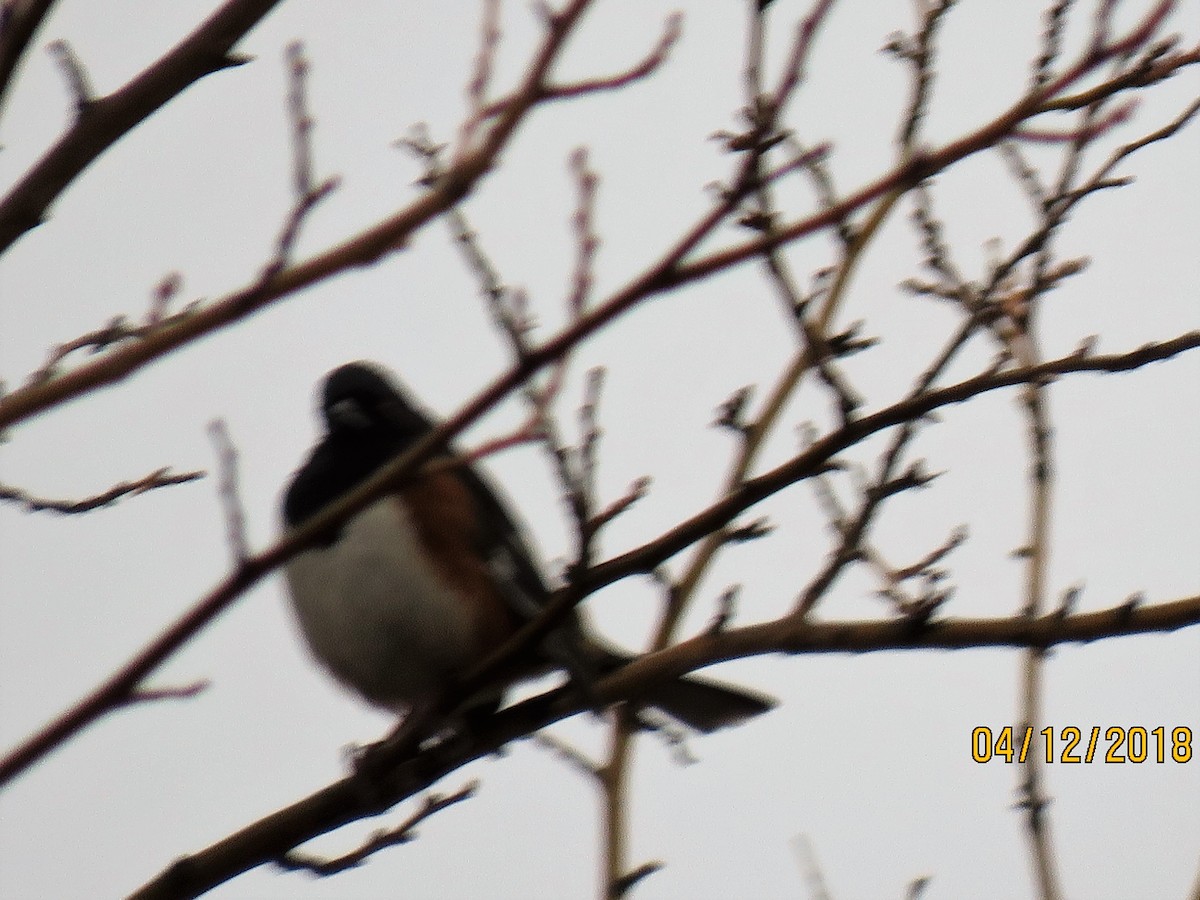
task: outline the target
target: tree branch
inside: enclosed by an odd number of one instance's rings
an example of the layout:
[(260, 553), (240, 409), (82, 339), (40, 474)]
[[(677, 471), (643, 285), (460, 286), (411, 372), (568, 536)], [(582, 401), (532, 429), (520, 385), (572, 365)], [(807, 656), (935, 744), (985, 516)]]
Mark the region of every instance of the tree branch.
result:
[[(1056, 611), (1031, 619), (1020, 615), (991, 619), (913, 619), (908, 617), (876, 621), (813, 622), (793, 616), (758, 625), (706, 633), (637, 660), (594, 685), (595, 697), (607, 704), (643, 694), (649, 686), (723, 660), (766, 654), (861, 653), (895, 650), (1046, 647), (1127, 635), (1174, 630), (1200, 623), (1200, 595), (1147, 606), (1128, 602), (1105, 610), (1062, 616)], [(295, 846), (347, 823), (376, 814), (425, 788), (471, 761), (588, 707), (559, 687), (501, 711), (483, 723), (470, 741), (451, 741), (417, 752), (366, 784), (363, 770), (248, 826), (201, 851), (181, 859), (130, 896), (130, 900), (169, 900), (196, 896), (252, 868), (277, 859)]]
[(18, 502), (29, 512), (48, 511), (64, 514), (81, 514), (112, 505), (124, 497), (134, 496), (161, 488), (189, 482), (205, 477), (206, 473), (202, 471), (174, 473), (167, 467), (162, 467), (139, 479), (120, 483), (98, 494), (79, 500), (52, 499), (37, 497), (19, 488), (0, 483), (0, 501)]
[(82, 109), (74, 124), (0, 202), (0, 254), (9, 248), (21, 235), (44, 221), (49, 207), (65, 188), (107, 149), (154, 112), (204, 76), (247, 61), (230, 54), (231, 48), (279, 2), (279, 0), (230, 0), (175, 47), (116, 92), (92, 100)]

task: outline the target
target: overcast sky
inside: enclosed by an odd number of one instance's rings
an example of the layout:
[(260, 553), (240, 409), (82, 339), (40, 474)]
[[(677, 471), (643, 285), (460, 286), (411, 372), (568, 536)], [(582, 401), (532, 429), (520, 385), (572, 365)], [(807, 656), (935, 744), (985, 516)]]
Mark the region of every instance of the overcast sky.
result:
[[(479, 32), (477, 3), (288, 0), (237, 47), (254, 61), (202, 80), (107, 152), (0, 262), (0, 377), (16, 387), (52, 347), (122, 314), (137, 318), (165, 274), (181, 273), (184, 299), (216, 298), (251, 281), (267, 259), (291, 199), (284, 47), (298, 37), (307, 44), (318, 175), (338, 174), (343, 186), (308, 223), (299, 252), (313, 253), (384, 217), (414, 195), (419, 166), (391, 145), (421, 121), (438, 141), (454, 136)], [(1033, 896), (1013, 767), (970, 761), (971, 729), (1016, 720), (1020, 653), (977, 651), (754, 659), (722, 666), (719, 674), (779, 696), (782, 708), (740, 729), (692, 741), (697, 764), (681, 767), (658, 740), (642, 739), (634, 771), (632, 858), (668, 864), (636, 890), (638, 899), (810, 897), (795, 846), (805, 836), (834, 900), (900, 898), (914, 877), (933, 876), (925, 900)], [(213, 683), (198, 699), (138, 707), (100, 721), (0, 795), (0, 894), (7, 898), (121, 897), (171, 862), (340, 777), (345, 746), (379, 738), (392, 722), (331, 684), (305, 657), (276, 577), (249, 593), (153, 677), (153, 684)], [(329, 368), (358, 358), (391, 366), (431, 408), (449, 414), (505, 367), (508, 354), (443, 224), (435, 223), (402, 253), (324, 284), (139, 371), (131, 380), (16, 426), (0, 451), (0, 480), (46, 497), (82, 497), (161, 467), (213, 469), (206, 424), (223, 416), (237, 445), (249, 537), (260, 548), (276, 536), (280, 490), (316, 436), (313, 387)], [(571, 150), (585, 144), (599, 173), (597, 298), (633, 278), (707, 208), (706, 187), (734, 166), (710, 134), (739, 126), (745, 4), (728, 0), (601, 0), (569, 48), (560, 71), (573, 78), (622, 69), (652, 46), (669, 11), (684, 10), (684, 35), (661, 73), (625, 91), (541, 109), (466, 209), (507, 283), (526, 288), (544, 335), (561, 323), (573, 264)], [(7, 748), (66, 708), (222, 578), (230, 562), (215, 482), (208, 478), (75, 518), (0, 507), (0, 746)], [(607, 366), (600, 493), (611, 500), (642, 474), (654, 477), (653, 492), (604, 535), (604, 556), (634, 547), (711, 502), (734, 450), (730, 437), (709, 427), (714, 408), (741, 385), (769, 385), (795, 346), (767, 282), (750, 268), (654, 300), (577, 352), (561, 411), (570, 414), (588, 366)], [(1139, 590), (1153, 603), (1195, 594), (1200, 581), (1200, 353), (1121, 376), (1072, 376), (1050, 393), (1058, 455), (1051, 593), (1084, 582), (1083, 609), (1110, 606)], [(595, 895), (600, 797), (562, 760), (527, 742), (447, 778), (442, 790), (481, 778), (479, 796), (428, 821), (417, 840), (330, 881), (261, 868), (212, 893), (219, 898), (551, 898)], [(1194, 128), (1126, 163), (1137, 184), (1093, 198), (1067, 227), (1060, 254), (1092, 258), (1088, 272), (1051, 294), (1043, 315), (1043, 353), (1060, 356), (1094, 333), (1111, 353), (1198, 327), (1200, 270), (1200, 130)], [(948, 560), (957, 590), (947, 615), (1005, 615), (1020, 607), (1027, 463), (1022, 414), (1011, 391), (947, 411), (914, 450), (944, 478), (887, 506), (873, 540), (897, 565), (918, 559), (965, 523), (971, 539)], [(1200, 759), (1187, 764), (1051, 766), (1047, 789), (1066, 896), (1074, 898), (1185, 898), (1196, 879), (1200, 831)], [(834, 179), (847, 192), (888, 170), (908, 88), (905, 70), (878, 49), (914, 21), (908, 1), (840, 0), (820, 36), (810, 81), (788, 120), (805, 142), (831, 141)], [(217, 3), (61, 2), (24, 66), (0, 124), (0, 189), (18, 178), (70, 121), (71, 103), (46, 42), (67, 39), (101, 94), (119, 87), (197, 24)], [(1046, 667), (1045, 723), (1055, 726), (1191, 726), (1200, 742), (1200, 629), (1055, 650)], [(1038, 3), (965, 0), (947, 18), (926, 141), (937, 144), (992, 119), (1024, 90), (1041, 26)], [(872, 409), (898, 398), (957, 323), (953, 312), (898, 290), (921, 260), (904, 207), (865, 259), (842, 316), (885, 342), (846, 365)], [(702, 627), (727, 584), (741, 583), (738, 622), (763, 620), (786, 611), (830, 545), (810, 489), (797, 485), (756, 509), (779, 526), (771, 538), (728, 550), (704, 583), (690, 628)], [(967, 276), (982, 277), (996, 236), (1007, 253), (1029, 226), (1027, 206), (992, 153), (937, 179), (937, 202)], [(571, 551), (571, 533), (542, 454), (523, 448), (490, 460), (551, 567)], [(660, 598), (650, 582), (630, 579), (597, 595), (590, 606), (608, 635), (640, 646)], [(1155, 88), (1106, 147), (1136, 138), (1175, 116), (1200, 90), (1196, 72)], [(497, 80), (510, 85), (539, 35), (527, 3), (506, 3)], [(883, 614), (867, 571), (844, 576), (820, 612), (829, 619)], [(794, 452), (794, 423), (829, 420), (829, 400), (806, 385), (764, 465)], [(820, 236), (788, 251), (801, 279), (832, 262), (831, 242)], [(606, 734), (594, 717), (557, 725), (554, 734), (598, 755)], [(515, 400), (468, 432), (468, 445), (505, 432), (523, 412)], [(773, 64), (806, 5), (775, 0)], [(315, 842), (320, 852), (346, 851), (382, 822), (363, 822)], [(1171, 24), (1195, 45), (1200, 2), (1187, 0)], [(960, 378), (985, 366), (992, 349), (981, 343), (955, 370)], [(811, 208), (807, 191), (783, 192), (795, 216)], [(1074, 48), (1087, 31), (1082, 14), (1069, 34)], [(1123, 22), (1148, 5), (1126, 0)]]

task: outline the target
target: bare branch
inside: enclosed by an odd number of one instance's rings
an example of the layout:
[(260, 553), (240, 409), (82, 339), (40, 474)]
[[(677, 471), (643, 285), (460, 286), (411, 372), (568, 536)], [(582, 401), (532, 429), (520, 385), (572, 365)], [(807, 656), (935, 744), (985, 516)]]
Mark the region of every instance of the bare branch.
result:
[(477, 446), (467, 453), (465, 458), (470, 462), (474, 462), (496, 453), (517, 447), (542, 441), (544, 437), (544, 429), (542, 421), (538, 415), (534, 413), (512, 432), (484, 442)]
[(933, 83), (934, 73), (933, 61), (936, 34), (944, 16), (954, 4), (955, 0), (940, 0), (927, 5), (923, 20), (914, 39), (910, 43), (889, 45), (895, 54), (913, 65), (913, 86), (908, 108), (898, 139), (899, 145), (906, 154), (913, 153), (916, 143), (916, 137), (921, 123), (924, 118)]
[[(794, 617), (695, 637), (637, 660), (595, 685), (598, 697), (607, 703), (638, 694), (648, 686), (722, 660), (759, 654), (858, 653), (898, 650), (1041, 646), (1174, 629), (1200, 624), (1200, 595), (1152, 605), (1123, 604), (1107, 609), (1064, 617), (1051, 613), (1037, 619), (1017, 616), (994, 619), (952, 619), (917, 621), (903, 618), (876, 621), (816, 622)], [(237, 832), (208, 848), (181, 859), (131, 896), (131, 900), (161, 900), (168, 897), (194, 896), (252, 867), (277, 859), (294, 847), (348, 821), (369, 816), (424, 789), (447, 774), (513, 740), (584, 709), (583, 702), (561, 687), (507, 708), (484, 722), (472, 741), (444, 742), (413, 754), (365, 785), (363, 773), (348, 777)]]
[(1041, 106), (1042, 112), (1078, 110), (1085, 108), (1123, 91), (1142, 87), (1159, 82), (1171, 77), (1183, 68), (1200, 63), (1200, 46), (1188, 51), (1164, 56), (1143, 67), (1135, 67), (1084, 91), (1047, 100)]
[(1161, 343), (1149, 344), (1128, 353), (1103, 356), (1082, 356), (1075, 354), (1040, 364), (1032, 369), (1014, 367), (1001, 370), (989, 370), (980, 375), (937, 390), (919, 390), (903, 400), (873, 414), (860, 417), (812, 443), (803, 453), (767, 472), (742, 482), (740, 486), (712, 505), (644, 545), (598, 564), (590, 571), (587, 586), (590, 591), (632, 574), (649, 573), (669, 558), (728, 523), (745, 510), (784, 487), (817, 474), (850, 445), (887, 428), (914, 422), (938, 408), (963, 401), (991, 390), (1006, 388), (1074, 371), (1113, 372), (1135, 368), (1200, 347), (1200, 332), (1191, 332)]
[(280, 0), (229, 0), (165, 55), (117, 91), (89, 102), (87, 116), (82, 116), (0, 202), (0, 254), (20, 236), (45, 220), (48, 208), (64, 189), (89, 165), (120, 138), (200, 78), (246, 61), (229, 51)]
[(621, 900), (638, 884), (647, 877), (664, 868), (662, 861), (653, 860), (641, 864), (635, 868), (614, 881), (610, 886), (608, 894), (609, 900)]
[(626, 493), (592, 516), (586, 527), (593, 532), (597, 532), (617, 517), (622, 514), (647, 495), (651, 482), (650, 477), (644, 476), (635, 480), (630, 486)]
[(307, 78), (310, 68), (302, 42), (294, 41), (287, 46), (286, 55), (289, 68), (289, 89), (287, 106), (292, 132), (294, 202), (277, 239), (275, 253), (260, 275), (260, 284), (265, 286), (271, 283), (291, 262), (302, 226), (315, 208), (339, 187), (340, 181), (335, 175), (317, 184), (314, 176), (312, 138), (314, 120), (308, 108), (307, 93)]
[(828, 16), (834, 4), (834, 0), (814, 0), (807, 16), (799, 23), (788, 58), (783, 67), (783, 74), (769, 102), (772, 118), (778, 116), (804, 79), (806, 66), (814, 44), (817, 32)]
[(61, 363), (71, 354), (86, 349), (95, 355), (122, 343), (147, 337), (158, 329), (182, 321), (195, 311), (196, 305), (191, 303), (175, 314), (168, 315), (167, 311), (171, 301), (181, 289), (182, 280), (178, 273), (171, 273), (163, 278), (153, 293), (150, 307), (140, 324), (132, 324), (123, 316), (116, 316), (103, 328), (82, 335), (52, 349), (42, 367), (29, 374), (26, 384), (35, 385), (48, 381), (58, 374)]
[(36, 33), (44, 22), (56, 0), (28, 0), (24, 2), (14, 2), (3, 0), (0, 4), (0, 114), (2, 114), (12, 76)]
[(745, 411), (754, 391), (753, 386), (744, 386), (735, 391), (721, 404), (716, 409), (717, 416), (712, 423), (712, 427), (728, 429), (744, 436), (747, 425), (745, 419)]
[(500, 0), (482, 0), (483, 11), (480, 29), (480, 42), (473, 74), (467, 86), (468, 113), (460, 129), (458, 144), (458, 153), (465, 152), (473, 142), (475, 133), (485, 117), (483, 111), (486, 104), (487, 91), (491, 81), (496, 57), (501, 38), (500, 23)]
[(959, 526), (953, 530), (944, 543), (933, 550), (924, 557), (911, 565), (893, 570), (892, 574), (897, 581), (907, 580), (927, 573), (930, 568), (940, 562), (954, 550), (965, 542), (968, 532), (966, 526)]
[(817, 859), (811, 840), (808, 835), (802, 833), (793, 838), (790, 842), (795, 850), (802, 873), (809, 890), (809, 900), (834, 900), (825, 882), (825, 878)]
[(572, 290), (568, 302), (568, 308), (575, 319), (583, 315), (594, 279), (594, 262), (600, 240), (594, 228), (595, 201), (599, 180), (597, 173), (589, 167), (586, 148), (579, 148), (571, 155), (570, 166), (576, 178), (578, 194), (578, 204), (572, 222), (576, 237), (577, 248)]
[(54, 40), (46, 48), (56, 59), (63, 73), (74, 102), (77, 116), (82, 117), (94, 101), (94, 96), (89, 79), (82, 64), (67, 41), (63, 40)]
[(244, 564), (251, 555), (245, 528), (246, 519), (238, 488), (238, 453), (224, 419), (217, 419), (209, 424), (209, 435), (217, 455), (218, 471), (218, 492), (225, 515), (228, 541), (235, 566)]
[(726, 629), (733, 620), (736, 610), (736, 601), (741, 589), (741, 584), (730, 585), (718, 598), (717, 610), (704, 632), (709, 633), (718, 633)]
[[(538, 102), (550, 67), (590, 0), (572, 0), (562, 12), (555, 15), (545, 40), (532, 61), (523, 82), (494, 121), (477, 149), (465, 155), (417, 200), (379, 224), (312, 259), (288, 267), (198, 311), (190, 317), (104, 358), (40, 385), (28, 387), (0, 397), (0, 429), (67, 399), (122, 379), (151, 360), (157, 359), (199, 336), (228, 325), (319, 280), (350, 267), (369, 264), (402, 246), (412, 232), (454, 205), (489, 168), (518, 125)], [(540, 367), (562, 355), (566, 346), (579, 340), (577, 336), (543, 351), (535, 362), (527, 363), (500, 394), (508, 392)], [(0, 204), (0, 251), (4, 250), (4, 214), (17, 191)], [(240, 12), (240, 4), (248, 4), (251, 0), (231, 0), (228, 8)], [(229, 26), (220, 12), (209, 21)], [(604, 323), (598, 322), (579, 329), (586, 332)], [(194, 36), (208, 34), (203, 26)]]
[(1109, 110), (1102, 116), (1076, 129), (1048, 129), (1025, 127), (1014, 129), (1012, 138), (1023, 142), (1049, 144), (1058, 143), (1087, 142), (1109, 132), (1131, 118), (1137, 106), (1136, 100), (1129, 100)]
[(1031, 202), (1034, 209), (1040, 211), (1044, 209), (1047, 201), (1047, 189), (1042, 185), (1036, 170), (1025, 158), (1020, 148), (1012, 140), (1007, 140), (1000, 143), (997, 148), (1002, 158), (1008, 166), (1016, 182), (1020, 185)]
[(400, 825), (392, 829), (378, 831), (353, 852), (331, 859), (321, 859), (295, 851), (282, 855), (274, 861), (277, 866), (287, 871), (306, 871), (319, 876), (328, 877), (358, 866), (371, 856), (386, 848), (410, 842), (417, 837), (416, 826), (443, 810), (474, 796), (479, 788), (479, 780), (472, 780), (456, 791), (446, 795), (434, 793), (427, 796), (419, 809)]
[(1036, 89), (1045, 84), (1050, 78), (1053, 65), (1061, 52), (1064, 31), (1069, 11), (1075, 0), (1056, 0), (1044, 13), (1046, 25), (1042, 41), (1042, 50), (1035, 63), (1032, 81), (1032, 87)]
[(569, 764), (573, 769), (591, 779), (600, 780), (602, 776), (598, 765), (577, 748), (556, 737), (548, 731), (542, 730), (532, 735), (532, 742), (536, 745), (547, 749), (555, 755)]
[[(576, 97), (587, 94), (618, 89), (651, 75), (666, 62), (672, 48), (682, 34), (683, 16), (677, 12), (669, 15), (665, 21), (663, 33), (655, 47), (639, 63), (620, 73), (564, 84), (548, 84), (544, 89), (543, 99), (554, 100)], [(486, 115), (494, 115), (499, 111), (497, 103), (486, 111)]]
[(48, 511), (64, 514), (81, 514), (112, 505), (122, 498), (140, 495), (152, 490), (189, 482), (205, 477), (206, 473), (202, 471), (174, 473), (167, 467), (162, 467), (139, 479), (120, 483), (99, 494), (79, 500), (46, 499), (34, 496), (23, 490), (12, 486), (0, 484), (0, 501), (18, 502), (29, 512)]
[[(224, 326), (349, 266), (368, 264), (401, 245), (412, 231), (453, 205), (485, 171), (527, 111), (537, 103), (542, 79), (567, 34), (557, 26), (551, 30), (513, 104), (496, 117), (479, 149), (465, 156), (422, 197), (387, 220), (316, 257), (283, 270), (268, 284), (255, 284), (197, 312), (185, 322), (39, 386), (20, 389), (0, 398), (0, 428), (13, 423), (62, 401), (113, 382), (196, 337)], [(960, 160), (994, 146), (1028, 118), (1041, 112), (1045, 100), (1072, 85), (1105, 61), (1088, 57), (977, 131), (900, 164), (889, 173), (844, 198), (840, 203), (755, 239), (684, 263), (683, 259), (731, 213), (742, 195), (726, 196), (655, 264), (536, 352), (495, 384), (496, 396), (506, 393), (542, 366), (560, 357), (566, 350), (651, 295), (696, 281), (781, 245), (845, 221), (850, 213), (880, 198), (895, 194)], [(554, 22), (575, 22), (588, 0), (574, 0)]]
[(177, 686), (166, 686), (154, 688), (139, 688), (133, 691), (123, 704), (130, 705), (168, 700), (189, 699), (196, 697), (211, 686), (211, 682), (207, 679), (199, 679), (189, 684)]

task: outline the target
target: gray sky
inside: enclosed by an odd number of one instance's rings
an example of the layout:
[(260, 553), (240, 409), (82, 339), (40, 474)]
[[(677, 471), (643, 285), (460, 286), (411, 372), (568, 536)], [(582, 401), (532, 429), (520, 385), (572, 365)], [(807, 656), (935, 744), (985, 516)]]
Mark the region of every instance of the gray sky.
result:
[[(300, 253), (316, 252), (376, 221), (412, 198), (419, 167), (391, 144), (421, 121), (439, 141), (454, 136), (478, 33), (476, 3), (363, 2), (353, 5), (288, 1), (237, 47), (254, 62), (204, 79), (105, 154), (52, 208), (52, 218), (0, 260), (0, 377), (17, 386), (55, 344), (144, 309), (164, 274), (181, 272), (184, 298), (215, 298), (250, 281), (266, 260), (291, 198), (283, 48), (295, 37), (307, 44), (318, 175), (339, 174), (343, 186), (307, 224)], [(793, 841), (806, 834), (835, 900), (900, 897), (913, 877), (932, 875), (925, 900), (1033, 896), (1012, 767), (970, 761), (971, 728), (1016, 720), (1020, 653), (980, 651), (754, 659), (721, 667), (720, 675), (778, 695), (783, 708), (741, 729), (692, 741), (699, 764), (679, 767), (661, 742), (643, 738), (634, 770), (633, 859), (668, 863), (637, 889), (638, 898), (805, 897)], [(380, 737), (391, 721), (335, 688), (304, 656), (275, 577), (241, 600), (153, 678), (155, 685), (213, 681), (197, 700), (142, 706), (102, 720), (0, 795), (0, 894), (6, 897), (105, 897), (126, 894), (166, 865), (340, 776), (343, 746)], [(432, 408), (450, 413), (505, 367), (506, 351), (442, 224), (434, 224), (402, 254), (335, 279), (148, 367), (128, 381), (14, 428), (0, 454), (2, 480), (43, 496), (82, 497), (159, 467), (214, 468), (206, 423), (224, 416), (237, 443), (250, 539), (263, 547), (276, 535), (279, 491), (314, 439), (313, 386), (329, 368), (358, 357), (385, 362)], [(614, 71), (643, 55), (673, 8), (685, 11), (684, 37), (661, 72), (624, 92), (549, 106), (535, 115), (466, 209), (508, 283), (526, 288), (544, 335), (561, 325), (573, 260), (571, 150), (585, 144), (599, 173), (597, 298), (636, 274), (708, 207), (704, 187), (733, 168), (710, 133), (738, 125), (744, 4), (603, 0), (564, 57), (564, 78)], [(0, 508), (0, 746), (10, 746), (68, 706), (223, 577), (229, 556), (212, 478), (72, 519)], [(742, 384), (769, 384), (794, 348), (768, 284), (750, 267), (652, 301), (577, 351), (561, 411), (570, 414), (588, 366), (607, 365), (600, 493), (611, 500), (642, 474), (654, 476), (653, 493), (604, 535), (605, 556), (633, 547), (710, 503), (733, 450), (730, 437), (708, 427), (716, 406)], [(1200, 583), (1196, 510), (1200, 495), (1200, 354), (1126, 375), (1069, 377), (1051, 392), (1058, 455), (1051, 592), (1085, 581), (1084, 608), (1108, 607), (1139, 590), (1153, 603), (1193, 594)], [(572, 897), (595, 895), (600, 812), (596, 790), (556, 757), (526, 742), (446, 779), (445, 791), (480, 777), (481, 794), (424, 824), (420, 839), (327, 882), (261, 868), (211, 894), (219, 898)], [(1043, 311), (1042, 352), (1056, 357), (1094, 333), (1111, 353), (1197, 327), (1200, 130), (1193, 129), (1125, 164), (1138, 183), (1087, 202), (1061, 238), (1060, 254), (1092, 257), (1088, 272), (1051, 294)], [(1025, 539), (1026, 461), (1022, 414), (1009, 391), (944, 412), (914, 447), (943, 478), (887, 506), (872, 539), (896, 564), (918, 559), (964, 522), (971, 537), (949, 560), (957, 590), (950, 616), (1007, 615), (1021, 604), (1021, 567), (1009, 555)], [(1195, 879), (1200, 832), (1200, 760), (1188, 764), (1056, 765), (1049, 769), (1050, 814), (1069, 898), (1184, 897)], [(821, 35), (808, 84), (788, 121), (805, 141), (831, 140), (836, 183), (846, 192), (888, 169), (909, 84), (901, 66), (877, 51), (894, 31), (912, 28), (911, 3), (841, 0)], [(1190, 727), (1200, 736), (1200, 629), (1055, 650), (1046, 668), (1046, 725)], [(1039, 4), (964, 2), (946, 19), (927, 141), (942, 142), (991, 119), (1023, 91), (1040, 29)], [(955, 314), (897, 290), (921, 259), (905, 208), (895, 215), (859, 273), (840, 323), (863, 319), (884, 345), (845, 364), (873, 409), (899, 397), (955, 325)], [(740, 582), (739, 623), (784, 612), (830, 546), (810, 490), (798, 485), (756, 508), (780, 526), (769, 539), (729, 549), (704, 583), (690, 627), (702, 627), (724, 587)], [(38, 40), (68, 39), (101, 94), (116, 88), (194, 26), (216, 3), (63, 2)], [(1006, 253), (1030, 224), (1024, 201), (992, 153), (937, 178), (938, 206), (968, 277), (981, 277), (998, 236)], [(15, 180), (69, 121), (70, 103), (54, 60), (36, 48), (19, 77), (0, 131), (0, 180)], [(553, 565), (572, 545), (554, 481), (538, 451), (522, 448), (489, 461)], [(597, 595), (590, 606), (606, 633), (634, 647), (643, 641), (659, 600), (649, 581), (627, 580)], [(1131, 140), (1175, 116), (1198, 92), (1194, 71), (1154, 89), (1105, 147)], [(497, 83), (511, 84), (538, 35), (527, 4), (506, 3)], [(868, 572), (845, 575), (820, 611), (828, 619), (882, 614)], [(792, 423), (830, 421), (828, 399), (807, 385), (764, 464), (785, 460), (795, 448)], [(312, 849), (339, 853), (408, 809), (318, 840)], [(606, 732), (583, 716), (553, 733), (597, 755)], [(788, 250), (803, 279), (833, 258), (821, 236)], [(523, 412), (514, 400), (469, 432), (468, 445), (504, 432)], [(775, 0), (774, 65), (804, 5)], [(1198, 2), (1187, 0), (1171, 24), (1195, 43)], [(808, 191), (785, 186), (780, 197), (796, 215), (810, 208)], [(987, 364), (983, 344), (955, 370), (962, 377)], [(1121, 23), (1147, 5), (1127, 0)]]

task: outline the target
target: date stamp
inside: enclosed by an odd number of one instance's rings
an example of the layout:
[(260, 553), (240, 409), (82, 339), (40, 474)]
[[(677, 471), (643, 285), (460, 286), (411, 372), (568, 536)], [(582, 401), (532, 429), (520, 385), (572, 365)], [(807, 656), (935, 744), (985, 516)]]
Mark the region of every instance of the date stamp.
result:
[(971, 756), (973, 761), (981, 764), (999, 760), (1009, 763), (1024, 763), (1035, 754), (1048, 764), (1078, 764), (1098, 762), (1109, 764), (1146, 763), (1189, 763), (1193, 757), (1193, 733), (1191, 727), (1179, 726), (1170, 729), (1161, 725), (1151, 728), (1139, 726), (1093, 726), (1087, 730), (1075, 726), (1047, 727), (1035, 732), (1031, 727), (1023, 728), (1006, 725), (995, 729), (983, 725), (974, 727), (971, 734)]

